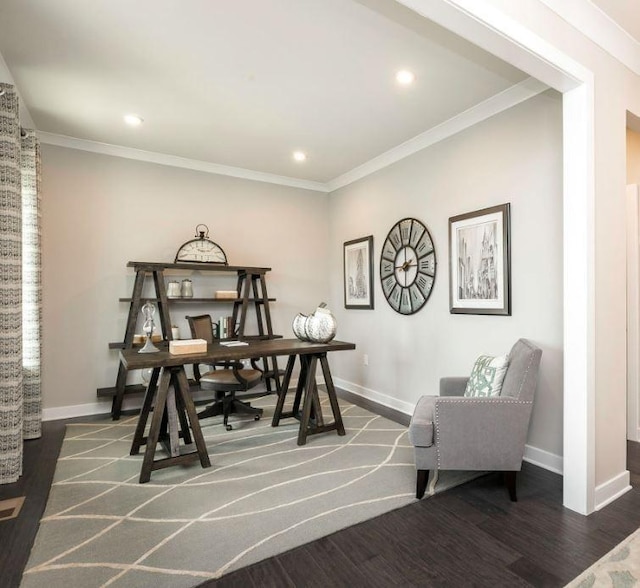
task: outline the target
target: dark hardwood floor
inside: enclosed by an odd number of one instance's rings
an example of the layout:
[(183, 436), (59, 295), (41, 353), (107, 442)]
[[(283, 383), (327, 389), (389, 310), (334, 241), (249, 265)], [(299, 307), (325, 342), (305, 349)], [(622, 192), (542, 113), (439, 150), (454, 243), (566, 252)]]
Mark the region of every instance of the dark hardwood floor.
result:
[[(518, 503), (511, 503), (499, 474), (490, 474), (443, 493), (338, 532), (202, 585), (211, 588), (243, 587), (384, 587), (399, 586), (558, 587), (566, 584), (640, 526), (640, 485), (634, 488), (610, 505), (586, 518), (562, 507), (562, 480), (560, 476), (526, 463), (518, 479)], [(25, 495), (26, 500), (19, 518), (0, 523), (0, 587), (11, 588), (18, 586), (45, 504), (67, 421), (44, 422), (43, 438), (25, 443), (24, 476), (15, 484), (0, 486), (0, 500)], [(628, 453), (633, 484), (640, 482), (640, 444), (630, 444)], [(387, 416), (406, 421), (406, 416), (386, 412)], [(215, 540), (211, 541), (210, 549), (215, 549)]]
[(48, 496), (58, 456), (67, 424), (63, 421), (43, 422), (43, 436), (39, 439), (26, 441), (24, 445), (23, 474), (16, 483), (0, 485), (0, 500), (26, 496), (25, 501), (18, 517), (0, 522), (0, 587), (11, 588), (18, 586), (31, 549)]

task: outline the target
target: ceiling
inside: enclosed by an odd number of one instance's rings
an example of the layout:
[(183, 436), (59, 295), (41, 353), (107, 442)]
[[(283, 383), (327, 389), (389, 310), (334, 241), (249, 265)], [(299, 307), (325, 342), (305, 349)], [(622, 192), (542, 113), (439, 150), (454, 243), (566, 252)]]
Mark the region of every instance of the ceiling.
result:
[[(38, 130), (62, 138), (67, 137), (246, 170), (324, 183), (340, 177), (523, 81), (528, 76), (391, 0), (137, 0), (131, 3), (124, 0), (2, 0), (0, 7), (0, 54), (6, 63)], [(627, 0), (589, 0), (635, 39), (640, 43), (640, 3)], [(417, 81), (407, 88), (394, 82), (399, 68), (414, 71)], [(138, 113), (145, 121), (139, 128), (126, 127), (121, 117), (128, 113)], [(301, 164), (292, 159), (293, 150), (303, 150), (309, 158)]]
[[(526, 78), (525, 74), (417, 16), (392, 0), (239, 0), (229, 1), (193, 0), (91, 0), (2, 0), (0, 7), (0, 49), (38, 130), (59, 135), (325, 183), (455, 116)], [(417, 79), (411, 87), (399, 87), (394, 74), (402, 68), (413, 70)], [(133, 112), (145, 119), (139, 128), (125, 126), (122, 115)], [(292, 151), (303, 150), (309, 157), (303, 164), (293, 161)]]
[[(390, 0), (135, 0), (91, 0), (2, 0), (0, 7), (0, 50), (38, 131), (91, 141), (316, 182), (327, 182), (367, 162), (521, 82), (528, 76)], [(410, 87), (399, 87), (394, 78), (399, 69), (413, 70), (417, 79)], [(138, 113), (145, 122), (138, 128), (127, 127), (121, 118), (127, 113)], [(301, 164), (292, 159), (293, 150), (303, 150), (309, 158)]]

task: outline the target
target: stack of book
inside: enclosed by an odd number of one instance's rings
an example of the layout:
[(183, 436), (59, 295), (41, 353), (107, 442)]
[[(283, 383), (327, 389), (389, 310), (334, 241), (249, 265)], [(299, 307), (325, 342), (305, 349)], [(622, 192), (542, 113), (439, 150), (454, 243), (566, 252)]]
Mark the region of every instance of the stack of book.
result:
[(234, 336), (234, 328), (233, 321), (231, 316), (227, 316), (225, 317), (220, 317), (218, 321), (218, 337), (221, 339), (225, 339), (230, 338)]

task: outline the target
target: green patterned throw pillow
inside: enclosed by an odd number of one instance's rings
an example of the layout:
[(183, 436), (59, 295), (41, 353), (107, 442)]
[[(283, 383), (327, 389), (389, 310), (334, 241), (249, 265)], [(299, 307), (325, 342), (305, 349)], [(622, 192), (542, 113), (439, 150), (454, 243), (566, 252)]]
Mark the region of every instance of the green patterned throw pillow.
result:
[(485, 355), (481, 355), (476, 361), (473, 367), (464, 395), (466, 397), (492, 397), (500, 395), (504, 378), (508, 367), (508, 355), (495, 357)]

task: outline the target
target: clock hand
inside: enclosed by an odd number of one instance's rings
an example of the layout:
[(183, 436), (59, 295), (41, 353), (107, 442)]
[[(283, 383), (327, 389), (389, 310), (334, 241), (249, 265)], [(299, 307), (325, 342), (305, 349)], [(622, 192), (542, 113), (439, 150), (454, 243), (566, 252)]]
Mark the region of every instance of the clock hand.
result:
[(396, 266), (396, 269), (400, 269), (400, 271), (405, 271), (411, 266), (418, 265), (411, 262), (414, 261), (411, 259), (409, 260), (405, 260), (405, 262), (400, 266)]

